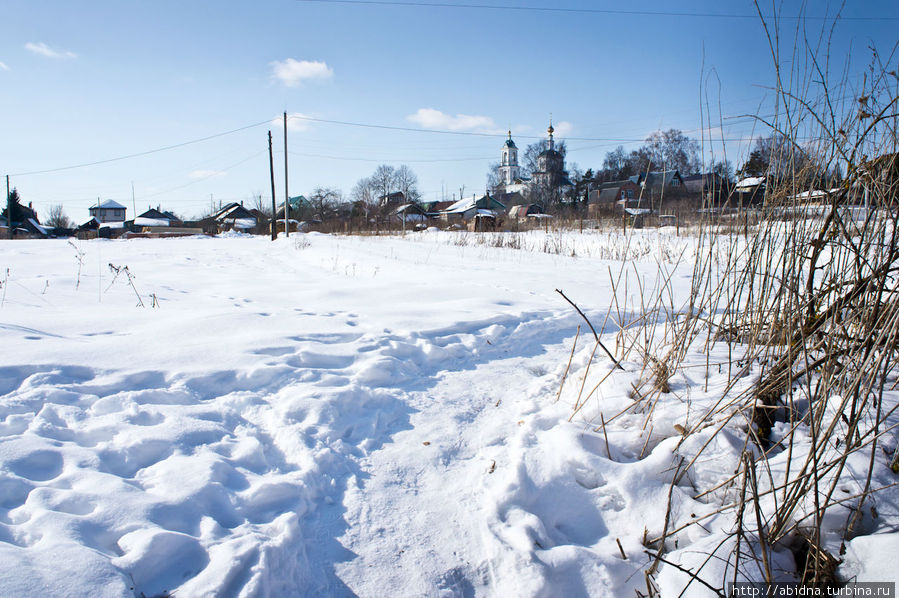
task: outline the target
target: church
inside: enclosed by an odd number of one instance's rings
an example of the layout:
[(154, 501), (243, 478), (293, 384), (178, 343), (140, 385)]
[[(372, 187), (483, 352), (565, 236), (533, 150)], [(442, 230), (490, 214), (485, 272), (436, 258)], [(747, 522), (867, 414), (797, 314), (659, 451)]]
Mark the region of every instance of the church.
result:
[(496, 192), (505, 195), (519, 193), (529, 201), (544, 204), (561, 197), (567, 190), (573, 186), (565, 169), (564, 156), (555, 149), (554, 130), (551, 122), (548, 131), (547, 148), (538, 155), (536, 162), (536, 168), (529, 177), (522, 175), (518, 159), (518, 150), (510, 131), (501, 151), (501, 160), (499, 168), (499, 184)]

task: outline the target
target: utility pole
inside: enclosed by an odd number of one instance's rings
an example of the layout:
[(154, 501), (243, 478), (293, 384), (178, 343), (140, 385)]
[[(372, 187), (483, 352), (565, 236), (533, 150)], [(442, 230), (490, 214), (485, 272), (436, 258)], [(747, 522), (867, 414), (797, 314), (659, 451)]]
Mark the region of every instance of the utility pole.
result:
[(8, 236), (11, 240), (14, 235), (14, 228), (12, 222), (12, 204), (9, 186), (9, 175), (6, 175), (7, 203), (7, 222)]
[(132, 190), (132, 194), (133, 212), (135, 218), (137, 216), (136, 207), (135, 195), (134, 184), (132, 180), (131, 184)]
[(271, 235), (273, 241), (276, 240), (277, 234), (276, 228), (277, 212), (276, 205), (275, 184), (273, 164), (272, 143), (272, 137), (270, 129), (268, 132), (268, 146), (270, 162), (271, 195), (272, 197), (272, 212)]
[(284, 138), (284, 157), (285, 167), (284, 171), (285, 181), (285, 206), (284, 210), (285, 216), (285, 228), (286, 236), (289, 237), (289, 224), (288, 219), (289, 203), (288, 180), (288, 158), (287, 127), (287, 114), (285, 110), (283, 116)]

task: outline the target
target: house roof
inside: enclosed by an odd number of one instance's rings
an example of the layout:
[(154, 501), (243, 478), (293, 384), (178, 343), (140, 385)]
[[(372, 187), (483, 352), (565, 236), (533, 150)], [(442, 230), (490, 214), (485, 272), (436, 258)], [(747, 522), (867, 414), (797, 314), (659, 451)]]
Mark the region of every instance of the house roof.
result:
[(430, 212), (442, 212), (452, 206), (456, 202), (450, 201), (440, 201), (432, 203), (429, 207)]
[(216, 220), (231, 219), (256, 219), (256, 216), (249, 210), (240, 204), (235, 202), (231, 202), (212, 215), (212, 218)]
[(392, 203), (405, 200), (405, 196), (403, 192), (399, 191), (395, 191), (390, 193), (386, 195), (382, 195), (379, 197), (379, 201), (384, 202), (388, 202)]
[(39, 224), (36, 219), (32, 218), (27, 218), (23, 224), (26, 229), (32, 230), (37, 233), (46, 236), (49, 232), (47, 228)]
[(151, 208), (145, 212), (139, 215), (135, 220), (140, 219), (164, 220), (173, 221), (178, 221), (179, 219), (172, 213)]
[(126, 207), (112, 200), (108, 200), (97, 206), (92, 206), (89, 210), (98, 209), (126, 209)]
[(752, 189), (761, 185), (765, 183), (766, 178), (763, 176), (759, 177), (747, 177), (742, 179), (736, 184), (735, 189), (739, 191)]
[(425, 211), (421, 207), (416, 204), (412, 203), (408, 203), (400, 206), (391, 211), (395, 214), (406, 213), (425, 214)]
[(460, 200), (448, 207), (444, 212), (449, 214), (456, 213), (463, 213), (474, 208), (489, 210), (494, 209), (505, 210), (505, 205), (488, 195), (480, 197), (474, 196)]
[(627, 180), (637, 184), (642, 184), (647, 187), (656, 187), (666, 185), (670, 185), (672, 181), (676, 178), (682, 182), (685, 180), (680, 175), (678, 170), (668, 170), (664, 171), (653, 171), (646, 173), (641, 173), (631, 177)]
[(539, 204), (532, 203), (532, 204), (513, 206), (510, 210), (509, 215), (512, 217), (520, 217), (534, 215), (543, 214), (544, 210)]
[(604, 202), (613, 202), (619, 199), (619, 194), (620, 186), (616, 186), (614, 187), (606, 188), (601, 190), (598, 197), (597, 201), (601, 203)]
[(135, 226), (162, 226), (166, 227), (170, 225), (170, 219), (164, 217), (158, 218), (151, 217), (147, 216), (139, 216), (132, 221)]
[(82, 224), (77, 228), (82, 229), (88, 229), (92, 230), (96, 229), (101, 225), (100, 221), (96, 217), (92, 216), (89, 220)]

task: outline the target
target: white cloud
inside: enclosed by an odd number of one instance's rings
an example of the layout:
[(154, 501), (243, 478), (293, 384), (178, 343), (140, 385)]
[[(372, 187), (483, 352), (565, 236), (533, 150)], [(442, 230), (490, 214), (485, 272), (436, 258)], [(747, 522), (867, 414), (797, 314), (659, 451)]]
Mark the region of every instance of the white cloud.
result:
[(189, 174), (190, 178), (195, 179), (202, 179), (220, 176), (224, 176), (226, 173), (225, 171), (215, 170), (194, 170)]
[(35, 43), (33, 42), (27, 42), (24, 47), (31, 52), (50, 58), (57, 59), (72, 59), (77, 57), (77, 55), (70, 51), (59, 51), (51, 48), (42, 42)]
[(306, 80), (317, 80), (329, 79), (333, 77), (333, 69), (324, 62), (316, 61), (299, 61), (292, 58), (289, 58), (283, 61), (278, 61), (272, 62), (274, 77), (289, 87), (296, 87)]
[(565, 137), (571, 135), (574, 129), (573, 125), (569, 122), (565, 121), (561, 121), (553, 124), (554, 132), (554, 137)]
[(503, 132), (490, 117), (459, 114), (453, 116), (431, 108), (422, 108), (405, 118), (423, 128), (434, 129), (440, 129), (454, 131), (465, 131), (498, 134)]
[(7, 71), (11, 70), (10, 69), (6, 64), (1, 61), (0, 62), (0, 70)]
[[(313, 117), (304, 114), (295, 112), (296, 113), (288, 113), (288, 132), (303, 132), (309, 130), (311, 123), (308, 119)], [(271, 123), (273, 134), (278, 131), (283, 131), (283, 115), (280, 115), (272, 119)]]

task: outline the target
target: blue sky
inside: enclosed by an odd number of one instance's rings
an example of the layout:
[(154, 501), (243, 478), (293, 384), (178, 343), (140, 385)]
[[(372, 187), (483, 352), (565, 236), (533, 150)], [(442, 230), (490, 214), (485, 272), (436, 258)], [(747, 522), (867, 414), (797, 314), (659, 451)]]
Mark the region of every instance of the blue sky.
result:
[[(533, 2), (494, 0), (478, 7), (412, 6), (299, 0), (254, 2), (161, 0), (150, 2), (111, 0), (81, 2), (5, 0), (0, 33), (0, 174), (11, 174), (11, 184), (44, 215), (51, 204), (62, 204), (72, 220), (83, 222), (96, 198), (119, 200), (132, 215), (132, 182), (138, 213), (156, 204), (187, 217), (197, 216), (213, 202), (248, 201), (255, 192), (270, 197), (266, 132), (272, 130), (276, 155), (276, 194), (284, 198), (282, 124), (271, 121), (284, 112), (318, 120), (291, 119), (288, 140), (290, 195), (307, 194), (316, 186), (337, 187), (348, 195), (356, 181), (382, 164), (408, 164), (417, 174), (426, 200), (484, 190), (488, 166), (499, 158), (503, 132), (510, 128), (521, 149), (544, 133), (551, 113), (559, 138), (568, 138), (569, 158), (583, 169), (600, 167), (605, 153), (621, 144), (630, 150), (655, 129), (679, 128), (699, 140), (703, 135), (700, 106), (707, 101), (726, 118), (770, 110), (773, 67), (764, 32), (750, 2)], [(858, 81), (873, 46), (888, 55), (899, 38), (899, 5), (893, 0), (850, 1), (835, 29), (830, 51), (836, 77), (849, 59), (850, 81)], [(746, 120), (728, 118), (723, 132), (732, 161), (741, 163), (749, 136), (764, 132)], [(75, 169), (66, 167), (132, 155), (208, 137), (212, 139), (140, 156)], [(548, 7), (614, 11), (606, 13), (498, 9), (484, 7)], [(811, 1), (806, 12), (812, 16), (833, 15), (839, 5)], [(781, 21), (785, 50), (794, 43), (797, 20)], [(801, 3), (789, 1), (777, 5), (784, 16), (798, 15)], [(823, 20), (804, 21), (809, 39), (817, 39)], [(722, 120), (715, 115), (710, 136), (720, 139)], [(323, 122), (334, 121), (411, 129), (399, 130)], [(422, 129), (479, 135), (440, 134)]]

